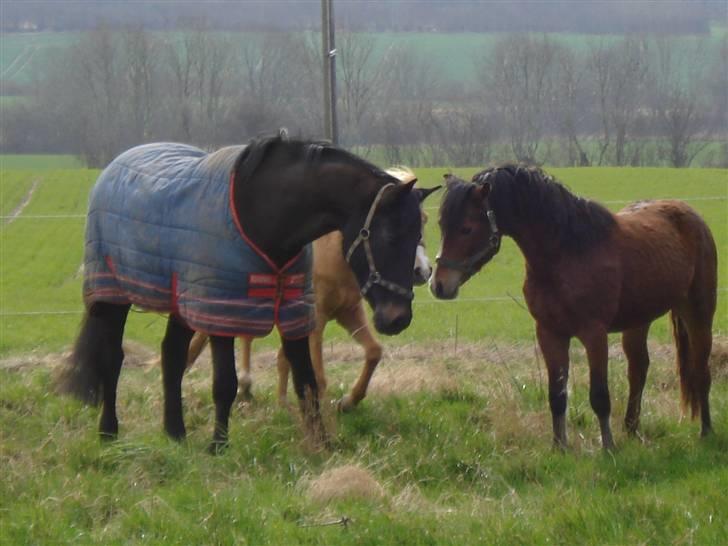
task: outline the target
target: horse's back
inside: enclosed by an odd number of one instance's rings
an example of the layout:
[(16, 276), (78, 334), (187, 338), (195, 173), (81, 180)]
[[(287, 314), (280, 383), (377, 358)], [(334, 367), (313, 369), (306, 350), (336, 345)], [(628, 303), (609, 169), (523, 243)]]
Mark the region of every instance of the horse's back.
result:
[(717, 254), (714, 240), (706, 223), (688, 204), (678, 200), (640, 201), (627, 206), (616, 215), (618, 228), (615, 240), (619, 250), (622, 278), (619, 316), (616, 321), (619, 329), (626, 324), (643, 321), (648, 322), (670, 310), (689, 301), (696, 302), (711, 317), (715, 308), (717, 277)]

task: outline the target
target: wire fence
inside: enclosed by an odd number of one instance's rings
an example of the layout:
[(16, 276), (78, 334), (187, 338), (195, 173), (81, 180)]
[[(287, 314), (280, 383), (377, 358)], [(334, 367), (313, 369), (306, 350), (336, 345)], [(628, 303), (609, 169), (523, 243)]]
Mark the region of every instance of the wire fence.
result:
[[(425, 299), (421, 298), (413, 300), (413, 306), (461, 303), (484, 303), (523, 302), (524, 298), (520, 296), (509, 296), (489, 296), (469, 298), (459, 298), (455, 300), (438, 300), (433, 298)], [(0, 309), (0, 318), (11, 317), (56, 316), (78, 315), (83, 313), (83, 308), (79, 307), (78, 309), (68, 310), (51, 310), (7, 311)], [(86, 214), (22, 214), (18, 215), (1, 215), (0, 220), (46, 220), (69, 219), (86, 219)], [(728, 195), (720, 196), (669, 197), (652, 199), (650, 200), (671, 199), (676, 199), (688, 202), (728, 201)], [(606, 204), (625, 204), (634, 202), (634, 200), (608, 200), (600, 202)], [(425, 210), (439, 210), (438, 206), (425, 207)], [(719, 287), (718, 292), (728, 292), (728, 287)]]

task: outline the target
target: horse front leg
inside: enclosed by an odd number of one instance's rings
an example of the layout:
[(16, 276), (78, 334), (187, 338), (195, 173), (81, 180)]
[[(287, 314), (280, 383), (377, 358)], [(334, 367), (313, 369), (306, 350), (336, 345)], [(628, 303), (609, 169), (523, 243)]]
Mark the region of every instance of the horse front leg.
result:
[(608, 384), (608, 338), (606, 328), (596, 325), (585, 329), (578, 337), (585, 347), (589, 364), (590, 374), (590, 401), (592, 408), (599, 420), (603, 450), (610, 450), (614, 449), (614, 444), (609, 421), (611, 406)]
[(321, 417), (317, 383), (311, 359), (308, 336), (297, 340), (282, 340), (283, 350), (287, 359), (291, 365), (293, 377), (294, 388), (297, 395), (303, 416), (306, 429), (318, 445), (328, 445), (329, 440)]
[(228, 445), (228, 427), (230, 411), (237, 393), (238, 381), (235, 368), (234, 349), (234, 337), (228, 337), (210, 336), (213, 366), (213, 397), (215, 405), (215, 427), (212, 441), (209, 447), (210, 453), (217, 454)]
[(169, 436), (177, 441), (185, 438), (186, 434), (183, 416), (181, 384), (187, 364), (189, 346), (194, 332), (173, 315), (169, 315), (165, 336), (163, 340), (161, 349), (162, 357), (162, 371), (164, 391), (164, 429)]
[(549, 386), (549, 402), (552, 415), (553, 439), (555, 447), (562, 449), (566, 449), (568, 445), (566, 427), (567, 391), (569, 368), (569, 353), (570, 337), (555, 333), (537, 322), (537, 339), (547, 367)]
[(348, 309), (337, 317), (338, 323), (345, 328), (352, 337), (365, 349), (365, 360), (364, 367), (358, 379), (349, 394), (345, 395), (339, 403), (339, 410), (346, 412), (357, 406), (366, 395), (368, 387), (374, 372), (382, 356), (382, 347), (375, 338), (369, 326), (365, 311), (360, 301), (356, 306)]

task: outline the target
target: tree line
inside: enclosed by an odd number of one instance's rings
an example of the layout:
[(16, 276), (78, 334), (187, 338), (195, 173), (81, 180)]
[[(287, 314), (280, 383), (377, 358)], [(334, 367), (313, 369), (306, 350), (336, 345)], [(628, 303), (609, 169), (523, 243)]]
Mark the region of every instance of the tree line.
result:
[[(547, 35), (505, 34), (488, 50), (472, 52), (471, 66), (475, 77), (471, 83), (445, 81), (415, 48), (395, 45), (381, 52), (371, 34), (338, 33), (337, 82), (341, 144), (380, 161), (414, 165), (478, 165), (505, 159), (566, 165), (691, 165), (699, 152), (718, 139), (724, 143), (707, 162), (727, 167), (726, 130), (728, 126), (728, 43), (725, 36), (719, 45), (700, 37), (674, 39), (669, 36), (628, 35), (620, 38), (597, 38), (575, 48)], [(132, 27), (119, 32), (103, 26), (82, 35), (74, 45), (55, 52), (24, 98), (4, 105), (0, 135), (1, 153), (75, 153), (92, 166), (102, 166), (121, 151), (142, 142), (166, 140), (189, 142), (208, 148), (239, 142), (283, 126), (296, 135), (315, 138), (323, 133), (321, 57), (319, 38), (311, 33), (267, 33), (258, 40), (236, 40), (233, 34), (214, 32), (203, 25), (182, 33), (160, 33)]]

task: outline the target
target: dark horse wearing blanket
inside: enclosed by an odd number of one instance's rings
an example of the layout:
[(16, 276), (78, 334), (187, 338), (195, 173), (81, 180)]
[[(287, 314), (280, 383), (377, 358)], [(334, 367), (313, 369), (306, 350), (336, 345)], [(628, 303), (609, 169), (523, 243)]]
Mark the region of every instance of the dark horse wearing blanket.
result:
[(590, 370), (590, 403), (599, 420), (603, 448), (614, 447), (609, 421), (610, 403), (607, 377), (609, 332), (623, 332), (622, 343), (628, 360), (629, 398), (624, 425), (631, 434), (638, 428), (642, 395), (649, 363), (646, 339), (651, 322), (671, 310), (683, 404), (702, 421), (702, 436), (712, 431), (709, 407), (710, 374), (708, 361), (712, 342), (712, 320), (716, 308), (717, 258), (715, 242), (705, 222), (686, 203), (671, 200), (638, 202), (614, 214), (595, 202), (575, 196), (540, 169), (513, 165), (482, 171), (473, 177), (474, 185), (448, 176), (448, 189), (441, 206), (442, 247), (430, 285), (437, 298), (456, 298), (459, 287), (497, 254), (502, 234), (513, 238), (526, 258), (525, 300), (536, 323), (537, 338), (548, 368), (549, 394), (555, 444), (567, 446), (565, 421), (570, 339), (576, 336), (586, 349)]
[(261, 336), (278, 326), (284, 351), (292, 366), (295, 390), (304, 413), (306, 426), (318, 441), (327, 441), (319, 410), (316, 379), (312, 368), (308, 337), (314, 326), (309, 242), (337, 229), (344, 235), (342, 244), (364, 296), (374, 312), (374, 325), (379, 332), (394, 336), (411, 322), (412, 266), (420, 236), (420, 202), (424, 194), (347, 151), (315, 142), (291, 141), (283, 135), (208, 154), (189, 146), (166, 144), (139, 146), (117, 157), (100, 176), (91, 196), (87, 223), (84, 294), (86, 315), (69, 364), (61, 379), (61, 388), (89, 402), (104, 403), (99, 426), (102, 438), (117, 436), (116, 389), (123, 358), (122, 337), (130, 304), (170, 314), (162, 347), (165, 431), (174, 439), (183, 439), (186, 434), (182, 411), (181, 384), (193, 329), (210, 334), (213, 359), (213, 396), (216, 409), (212, 451), (227, 444), (229, 413), (238, 389), (233, 346), (234, 336)]

